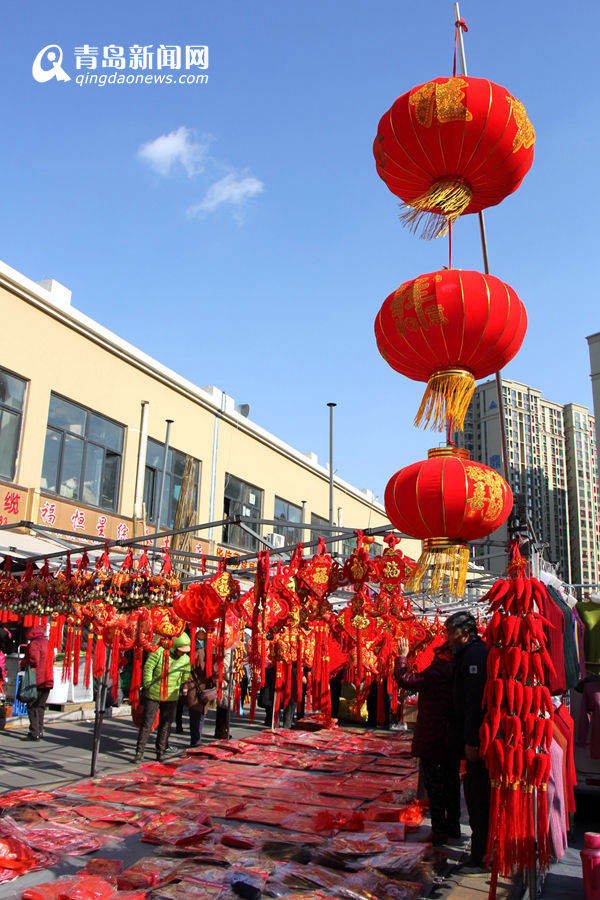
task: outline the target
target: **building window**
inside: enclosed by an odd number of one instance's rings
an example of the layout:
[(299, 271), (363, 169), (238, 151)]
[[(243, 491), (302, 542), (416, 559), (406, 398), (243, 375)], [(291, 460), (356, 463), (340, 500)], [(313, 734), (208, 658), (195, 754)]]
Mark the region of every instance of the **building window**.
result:
[(16, 462), (19, 446), (26, 381), (0, 368), (0, 477), (11, 481), (15, 478)]
[[(200, 464), (198, 460), (175, 449), (169, 447), (165, 474), (160, 526), (170, 529), (186, 526), (189, 519), (194, 517), (197, 507), (199, 472)], [(147, 445), (144, 488), (144, 499), (147, 520), (156, 524), (160, 507), (161, 478), (164, 456), (164, 444), (149, 438)]]
[(313, 529), (313, 539), (316, 540), (319, 535), (318, 530), (316, 530), (324, 527), (324, 532), (319, 536), (326, 537), (331, 533), (329, 526), (329, 519), (318, 515), (314, 513), (311, 513), (311, 525)]
[(124, 427), (104, 417), (59, 396), (51, 394), (42, 470), (41, 489), (71, 500), (83, 502), (103, 509), (116, 510), (118, 502), (124, 432)]
[[(274, 519), (289, 522), (301, 523), (302, 519), (302, 508), (276, 496), (274, 506)], [(276, 532), (285, 536), (285, 545), (297, 544), (302, 541), (302, 528), (288, 525), (276, 525)]]
[[(239, 479), (227, 473), (225, 479), (224, 506), (224, 518), (240, 516), (261, 519), (262, 503), (262, 490)], [(235, 524), (226, 524), (223, 529), (222, 543), (250, 551), (259, 549), (258, 540)], [(248, 527), (260, 534), (260, 527), (257, 523), (249, 522)]]

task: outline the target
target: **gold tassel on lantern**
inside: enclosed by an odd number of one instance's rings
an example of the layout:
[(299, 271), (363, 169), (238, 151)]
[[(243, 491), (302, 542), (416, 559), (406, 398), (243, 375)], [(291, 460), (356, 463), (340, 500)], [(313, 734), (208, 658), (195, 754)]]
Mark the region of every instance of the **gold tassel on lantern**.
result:
[(460, 598), (464, 594), (466, 582), (469, 558), (469, 545), (444, 538), (428, 538), (423, 541), (423, 550), (406, 583), (406, 589), (410, 591), (427, 590), (432, 593), (448, 593)]
[(451, 418), (453, 427), (459, 430), (463, 429), (464, 419), (475, 389), (475, 379), (471, 372), (462, 368), (448, 368), (435, 371), (429, 376), (428, 383), (415, 419), (415, 426), (431, 427), (440, 431), (444, 430), (446, 422)]
[(440, 181), (435, 183), (423, 194), (410, 203), (400, 205), (405, 210), (400, 217), (403, 224), (413, 232), (417, 232), (421, 228), (420, 238), (430, 240), (447, 234), (449, 227), (470, 205), (472, 198), (472, 191), (468, 185), (460, 181)]

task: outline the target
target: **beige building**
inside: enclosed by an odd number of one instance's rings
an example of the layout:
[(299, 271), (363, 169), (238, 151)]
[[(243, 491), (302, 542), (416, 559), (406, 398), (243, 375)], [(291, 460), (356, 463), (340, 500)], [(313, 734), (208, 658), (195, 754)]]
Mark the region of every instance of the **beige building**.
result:
[[(123, 539), (155, 531), (160, 506), (162, 530), (218, 521), (235, 515), (285, 521), (288, 525), (255, 526), (261, 536), (282, 533), (287, 544), (311, 537), (303, 523), (325, 526), (329, 521), (329, 473), (314, 454), (300, 452), (252, 422), (234, 400), (215, 387), (199, 388), (72, 307), (70, 291), (55, 281), (36, 283), (0, 262), (0, 305), (3, 323), (10, 323), (11, 341), (2, 341), (0, 364), (0, 525), (26, 521), (91, 536)], [(334, 480), (334, 524), (363, 529), (387, 525), (385, 511), (369, 491), (359, 490), (336, 476)], [(226, 555), (260, 550), (260, 541), (237, 525), (222, 524), (198, 533), (183, 546), (190, 551)], [(162, 503), (161, 490), (167, 420), (171, 419)], [(402, 549), (414, 557), (420, 552), (419, 542), (406, 539)]]
[[(520, 383), (502, 379), (510, 485), (515, 496), (515, 510), (522, 520), (526, 514), (539, 545), (546, 545), (545, 558), (560, 565), (559, 572), (562, 579), (573, 584), (594, 583), (598, 580), (600, 560), (596, 447), (593, 418), (585, 407), (570, 403), (565, 407), (542, 398), (540, 391)], [(503, 473), (497, 391), (495, 379), (477, 386), (465, 420), (464, 431), (457, 434), (457, 442), (470, 450), (474, 458)], [(505, 525), (488, 540), (480, 543), (476, 550), (477, 560), (493, 571), (500, 571), (503, 566), (502, 545), (508, 539)]]

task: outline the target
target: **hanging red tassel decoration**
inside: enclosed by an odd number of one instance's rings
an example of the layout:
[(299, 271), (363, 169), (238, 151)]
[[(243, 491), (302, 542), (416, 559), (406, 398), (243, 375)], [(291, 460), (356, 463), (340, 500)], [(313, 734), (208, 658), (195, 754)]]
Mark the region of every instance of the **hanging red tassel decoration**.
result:
[(102, 635), (98, 635), (94, 649), (92, 673), (95, 679), (99, 679), (103, 677), (106, 663), (106, 647)]
[(94, 635), (93, 631), (89, 628), (86, 645), (86, 651), (84, 669), (84, 686), (89, 689), (91, 680), (92, 664), (94, 654), (93, 649), (93, 645)]
[(191, 649), (190, 654), (190, 664), (193, 669), (195, 667), (196, 653), (196, 633), (197, 629), (195, 625), (190, 625), (189, 631), (190, 635), (190, 645)]
[(79, 674), (80, 660), (82, 636), (82, 631), (81, 626), (75, 624), (73, 631), (73, 685), (78, 685), (79, 681)]
[(249, 722), (252, 724), (255, 718), (257, 698), (258, 694), (259, 680), (260, 677), (258, 671), (254, 670), (252, 673), (252, 678), (250, 694), (250, 699)]
[(134, 710), (139, 706), (142, 671), (143, 649), (139, 646), (134, 646), (133, 651), (132, 676), (130, 686), (129, 701), (131, 709)]
[(212, 632), (207, 630), (206, 635), (206, 645), (205, 658), (206, 670), (207, 678), (212, 678), (213, 672), (213, 647)]
[(281, 704), (282, 688), (283, 677), (282, 664), (279, 660), (275, 665), (275, 686), (273, 708), (273, 727), (277, 727), (277, 726)]
[(65, 616), (59, 616), (53, 618), (49, 634), (45, 668), (45, 681), (52, 681), (53, 677), (54, 657), (57, 650), (61, 645), (62, 641), (62, 633)]
[(71, 674), (73, 643), (73, 624), (69, 622), (67, 625), (66, 634), (65, 646), (63, 660), (61, 679), (64, 682), (70, 680)]
[(163, 649), (163, 655), (161, 673), (160, 688), (159, 699), (162, 701), (166, 700), (168, 696), (168, 685), (169, 671), (170, 655), (168, 649)]
[(118, 698), (119, 677), (119, 658), (120, 652), (119, 648), (120, 642), (120, 628), (116, 627), (114, 633), (111, 650), (110, 667), (111, 691), (111, 695), (114, 702)]
[(286, 662), (282, 662), (283, 691), (282, 708), (285, 709), (291, 701), (292, 689), (292, 665)]
[(537, 851), (539, 867), (542, 872), (549, 869), (551, 862), (551, 854), (549, 837), (548, 816), (547, 783), (550, 774), (551, 762), (549, 752), (543, 755), (543, 762), (540, 766), (540, 774), (537, 795)]

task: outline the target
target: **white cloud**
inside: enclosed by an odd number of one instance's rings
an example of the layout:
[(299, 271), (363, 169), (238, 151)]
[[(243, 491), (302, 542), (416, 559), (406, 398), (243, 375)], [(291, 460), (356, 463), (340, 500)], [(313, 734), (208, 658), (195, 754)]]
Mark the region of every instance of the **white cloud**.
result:
[(190, 178), (203, 171), (211, 138), (205, 134), (200, 141), (195, 141), (191, 130), (181, 125), (178, 129), (163, 135), (142, 145), (138, 151), (137, 156), (144, 161), (155, 171), (161, 175), (167, 175), (179, 164)]
[(224, 205), (231, 205), (239, 213), (246, 200), (260, 194), (264, 189), (264, 183), (250, 174), (233, 172), (227, 175), (211, 185), (208, 189), (204, 198), (200, 203), (190, 208), (189, 215), (194, 215), (211, 212)]

